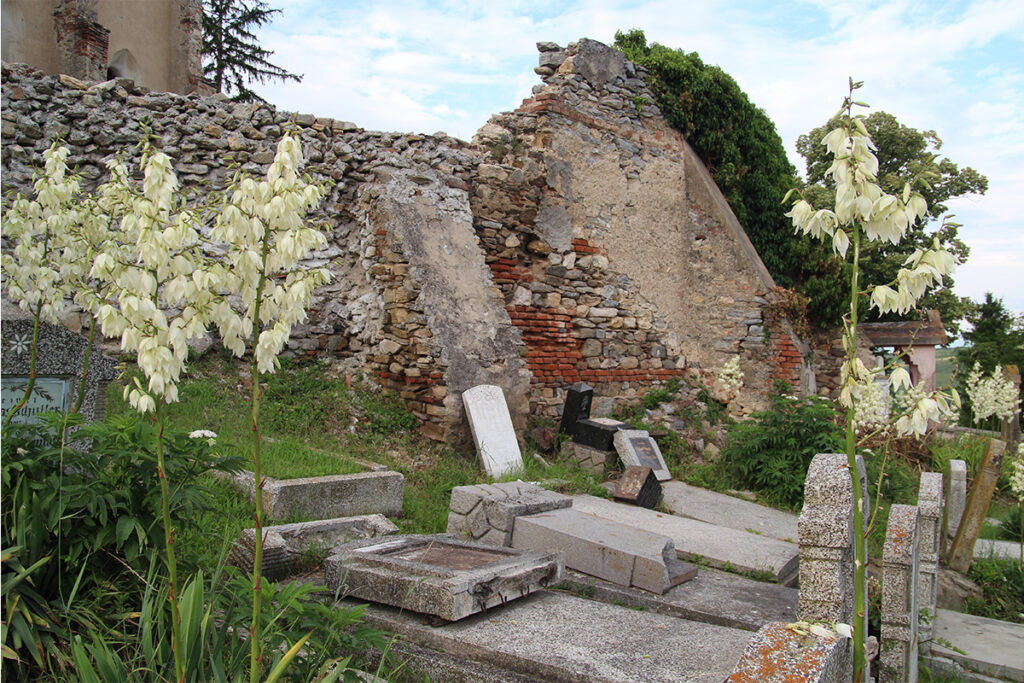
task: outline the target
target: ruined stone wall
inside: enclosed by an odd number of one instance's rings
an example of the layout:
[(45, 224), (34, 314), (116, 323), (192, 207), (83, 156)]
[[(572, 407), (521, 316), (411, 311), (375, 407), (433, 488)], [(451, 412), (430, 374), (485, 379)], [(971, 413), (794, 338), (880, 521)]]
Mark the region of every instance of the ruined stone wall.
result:
[[(565, 385), (582, 380), (594, 385), (603, 406), (640, 396), (653, 385), (678, 377), (708, 383), (728, 359), (739, 356), (746, 386), (734, 406), (742, 413), (765, 406), (773, 377), (786, 378), (795, 388), (812, 389), (807, 348), (783, 319), (769, 315), (773, 283), (710, 176), (683, 138), (662, 119), (640, 70), (613, 49), (586, 39), (565, 49), (541, 43), (542, 84), (517, 111), (493, 117), (471, 144), (440, 134), (429, 136), (365, 131), (349, 123), (209, 97), (152, 92), (124, 78), (94, 84), (4, 64), (2, 98), (3, 190), (30, 191), (33, 170), (54, 138), (64, 139), (88, 189), (104, 181), (103, 159), (120, 152), (138, 159), (137, 143), (147, 134), (172, 159), (186, 194), (222, 190), (236, 168), (255, 175), (263, 174), (287, 128), (296, 127), (312, 178), (332, 184), (325, 202), (312, 218), (322, 224), (329, 244), (309, 262), (330, 267), (334, 281), (316, 291), (307, 322), (296, 327), (286, 350), (290, 355), (331, 359), (337, 372), (359, 372), (399, 393), (432, 438), (466, 437), (460, 392), (481, 382), (502, 386), (517, 428), (523, 428), (529, 411), (556, 417)], [(92, 321), (73, 307), (64, 324), (79, 331)]]
[(787, 379), (798, 391), (807, 376), (807, 350), (782, 319), (766, 325), (764, 313), (775, 286), (704, 167), (683, 138), (664, 121), (644, 80), (644, 71), (601, 43), (584, 40), (565, 49), (542, 43), (539, 72), (545, 81), (517, 111), (493, 117), (474, 139), (491, 157), (478, 168), (471, 199), (476, 229), (512, 320), (521, 329), (532, 380), (534, 406), (550, 414), (562, 401), (560, 386), (580, 380), (599, 386), (597, 393), (628, 398), (645, 392), (649, 385), (689, 374), (699, 381), (711, 381), (725, 362), (739, 355), (746, 386), (736, 403), (740, 413), (763, 407), (773, 379)]
[[(46, 76), (27, 67), (4, 65), (2, 97), (3, 189), (30, 192), (34, 168), (42, 167), (42, 153), (57, 136), (65, 141), (88, 189), (106, 179), (103, 160), (113, 154), (127, 154), (136, 169), (139, 161), (138, 142), (146, 135), (172, 158), (185, 193), (222, 190), (237, 167), (254, 175), (262, 175), (273, 158), (277, 143), (290, 126), (297, 128), (311, 177), (332, 184), (324, 202), (311, 219), (322, 224), (329, 245), (310, 259), (309, 265), (330, 265), (334, 281), (315, 292), (307, 323), (296, 327), (285, 352), (292, 356), (332, 358), (338, 371), (360, 372), (399, 393), (435, 439), (460, 431), (461, 413), (460, 392), (476, 383), (497, 383), (525, 400), (511, 401), (520, 425), (526, 424), (525, 373), (517, 352), (518, 336), (491, 285), (472, 233), (467, 189), (477, 158), (464, 142), (443, 135), (425, 136), (365, 131), (350, 123), (279, 111), (269, 106), (232, 103), (222, 96), (203, 97), (151, 92), (124, 78), (91, 85), (66, 76)], [(72, 306), (63, 323), (75, 331), (90, 326), (91, 318)], [(451, 282), (461, 283), (459, 291), (444, 288)], [(478, 263), (477, 277), (471, 277), (474, 258)], [(469, 303), (463, 309), (455, 298)]]

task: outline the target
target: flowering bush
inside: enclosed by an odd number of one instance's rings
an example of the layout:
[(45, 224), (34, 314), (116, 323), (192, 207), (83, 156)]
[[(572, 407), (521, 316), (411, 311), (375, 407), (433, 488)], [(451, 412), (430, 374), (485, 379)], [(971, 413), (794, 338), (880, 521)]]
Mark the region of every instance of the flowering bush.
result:
[(997, 366), (992, 374), (988, 376), (983, 375), (980, 363), (976, 362), (967, 378), (966, 391), (972, 407), (975, 424), (980, 423), (991, 417), (996, 417), (1002, 420), (1010, 419), (1017, 409), (1020, 403), (1020, 398), (1015, 386), (1005, 377), (1001, 366)]
[(743, 375), (740, 365), (738, 356), (734, 356), (722, 366), (722, 367), (709, 388), (712, 397), (724, 403), (728, 403), (736, 398), (740, 389), (743, 385)]

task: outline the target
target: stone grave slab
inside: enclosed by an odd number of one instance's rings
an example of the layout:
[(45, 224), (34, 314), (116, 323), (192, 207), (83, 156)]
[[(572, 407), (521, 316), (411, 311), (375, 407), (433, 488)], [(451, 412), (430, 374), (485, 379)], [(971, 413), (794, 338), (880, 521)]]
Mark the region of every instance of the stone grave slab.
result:
[(575, 433), (577, 421), (589, 419), (594, 390), (591, 386), (581, 382), (567, 388), (565, 401), (558, 431), (571, 436)]
[(793, 542), (798, 541), (798, 515), (782, 511), (725, 494), (707, 490), (678, 481), (671, 481), (661, 484), (665, 507), (675, 515), (782, 540)]
[(435, 616), (448, 621), (455, 621), (527, 595), (559, 581), (564, 573), (564, 563), (557, 553), (503, 548), (462, 540), (450, 535), (399, 535), (386, 540), (370, 539), (350, 542), (340, 547), (325, 562), (325, 576), (328, 589), (340, 590), (341, 594)]
[[(36, 369), (36, 383), (29, 401), (15, 416), (14, 422), (34, 421), (40, 413), (51, 411), (65, 411), (74, 407), (81, 382), (84, 355), (88, 344), (87, 339), (61, 326), (41, 322), (37, 340)], [(16, 319), (4, 320), (0, 337), (0, 362), (2, 366), (2, 417), (22, 400), (28, 381), (33, 324), (31, 319)], [(106, 387), (118, 374), (116, 361), (100, 353), (94, 348), (91, 356), (85, 386), (85, 394), (80, 411), (87, 421), (102, 420), (105, 414)]]
[(699, 557), (703, 562), (716, 567), (731, 567), (733, 571), (768, 572), (776, 582), (786, 585), (794, 585), (798, 580), (798, 548), (796, 544), (711, 524), (586, 495), (573, 496), (573, 509), (639, 529), (672, 538), (679, 558), (687, 560)]
[(614, 434), (613, 441), (615, 449), (626, 466), (638, 466), (651, 468), (659, 482), (672, 479), (656, 441), (651, 437), (647, 431), (637, 430), (621, 429)]
[(523, 468), (522, 456), (502, 388), (494, 385), (478, 385), (463, 392), (462, 396), (471, 430), (480, 461), (489, 476), (496, 479), (506, 475), (521, 472)]
[(619, 481), (613, 497), (618, 500), (623, 500), (651, 510), (656, 507), (662, 496), (662, 488), (650, 467), (628, 466)]
[[(297, 560), (310, 548), (316, 546), (327, 548), (353, 540), (395, 534), (400, 529), (383, 515), (374, 514), (263, 527), (264, 537), (262, 565), (262, 576), (274, 580), (290, 574), (295, 568)], [(243, 529), (242, 535), (231, 550), (230, 563), (248, 573), (252, 571), (254, 563), (255, 529)]]
[(577, 421), (573, 441), (576, 443), (603, 451), (614, 451), (613, 439), (616, 432), (628, 425), (624, 423), (610, 418), (591, 418)]
[(568, 508), (516, 518), (513, 532), (512, 547), (533, 550), (557, 550), (564, 554), (566, 567), (624, 586), (633, 586), (660, 595), (672, 587), (696, 576), (696, 567), (678, 561), (671, 538), (626, 526)]
[[(976, 672), (989, 678), (980, 680), (1024, 681), (1024, 624), (1005, 622), (939, 608), (934, 619), (934, 638), (931, 644), (931, 654), (957, 663), (969, 672)], [(966, 675), (963, 680), (979, 680)]]

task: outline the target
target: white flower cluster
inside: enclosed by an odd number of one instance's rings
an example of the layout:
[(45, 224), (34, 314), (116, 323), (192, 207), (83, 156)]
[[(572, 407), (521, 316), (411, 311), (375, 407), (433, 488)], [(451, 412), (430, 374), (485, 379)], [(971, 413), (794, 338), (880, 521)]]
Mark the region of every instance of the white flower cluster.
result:
[(1005, 377), (1001, 366), (997, 366), (994, 372), (987, 377), (983, 375), (980, 364), (976, 362), (967, 378), (966, 391), (972, 405), (975, 423), (979, 423), (989, 417), (996, 416), (1003, 420), (1008, 419), (1016, 412), (1020, 402), (1018, 391), (1013, 384)]
[(1020, 502), (1024, 503), (1024, 443), (1019, 443), (1012, 465), (1012, 473), (1010, 479), (1010, 488), (1017, 497)]
[[(912, 191), (909, 184), (905, 185), (901, 198), (885, 193), (876, 182), (878, 161), (861, 116), (849, 116), (841, 126), (831, 131), (822, 141), (833, 155), (834, 160), (827, 173), (836, 183), (835, 210), (816, 210), (804, 199), (797, 201), (786, 215), (791, 218), (796, 230), (822, 240), (830, 237), (833, 250), (844, 258), (851, 243), (850, 236), (854, 230), (862, 229), (867, 239), (898, 244), (917, 220), (926, 215), (927, 203), (920, 194)], [(882, 312), (905, 313), (913, 309), (928, 287), (941, 282), (943, 277), (953, 271), (957, 260), (936, 241), (931, 249), (915, 251), (903, 264), (893, 285), (877, 285), (871, 291), (870, 303)]]
[[(105, 336), (120, 336), (122, 349), (134, 353), (147, 380), (126, 387), (125, 396), (140, 413), (155, 411), (156, 403), (177, 401), (177, 384), (187, 356), (189, 339), (203, 335), (211, 323), (217, 325), (226, 345), (239, 356), (245, 352), (245, 341), (253, 339), (259, 372), (271, 372), (294, 324), (304, 320), (313, 289), (330, 279), (325, 268), (302, 269), (296, 264), (326, 242), (321, 232), (305, 225), (304, 215), (321, 202), (323, 190), (297, 174), (302, 161), (301, 147), (293, 136), (285, 136), (264, 181), (238, 177), (219, 206), (188, 208), (181, 196), (171, 160), (162, 152), (145, 151), (142, 191), (130, 180), (126, 166), (117, 159), (107, 163), (112, 178), (91, 197), (79, 197), (79, 180), (67, 172), (67, 149), (54, 144), (46, 153), (46, 170), (36, 183), (36, 200), (16, 198), (4, 217), (4, 234), (14, 243), (13, 254), (3, 254), (4, 281), (11, 299), (42, 319), (56, 321), (69, 294), (96, 318)], [(227, 246), (226, 262), (211, 259), (199, 224), (207, 209), (218, 214), (211, 236)], [(227, 299), (241, 297), (243, 313), (235, 313)]]
[(740, 367), (739, 356), (734, 356), (723, 365), (710, 389), (713, 397), (718, 400), (727, 403), (735, 399), (738, 394), (739, 390), (743, 385), (743, 373)]
[(853, 408), (853, 421), (855, 430), (877, 430), (887, 423), (890, 409), (888, 393), (883, 390), (883, 386), (878, 380), (885, 378), (882, 371), (869, 371), (861, 360), (855, 358), (852, 362), (846, 361), (841, 368), (841, 379), (842, 387), (839, 399), (841, 405), (848, 409)]

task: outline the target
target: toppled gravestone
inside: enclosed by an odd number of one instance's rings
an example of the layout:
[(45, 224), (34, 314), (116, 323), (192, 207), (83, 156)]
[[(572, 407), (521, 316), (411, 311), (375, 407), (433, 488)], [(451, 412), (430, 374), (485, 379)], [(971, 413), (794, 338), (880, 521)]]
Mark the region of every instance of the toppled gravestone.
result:
[(560, 581), (564, 573), (564, 564), (558, 553), (525, 551), (511, 548), (502, 548), (464, 540), (446, 534), (394, 536), (385, 540), (371, 539), (356, 541), (341, 546), (325, 561), (325, 577), (328, 588), (341, 594), (455, 621), (529, 594)]
[(485, 484), (455, 487), (451, 494), (447, 532), (460, 537), (498, 546), (511, 546), (514, 522), (516, 517), (570, 507), (573, 503), (570, 497), (544, 489), (534, 484), (517, 481), (492, 484)]
[[(301, 559), (312, 547), (329, 548), (353, 540), (389, 535), (397, 532), (399, 528), (381, 514), (358, 516), (263, 527), (264, 536), (262, 564), (262, 574), (266, 579), (275, 580), (293, 573)], [(245, 529), (232, 548), (229, 561), (247, 573), (252, 572), (254, 564), (254, 552), (256, 539), (255, 528)]]

